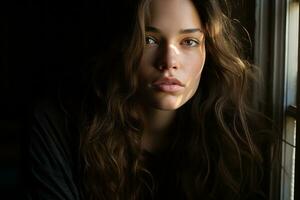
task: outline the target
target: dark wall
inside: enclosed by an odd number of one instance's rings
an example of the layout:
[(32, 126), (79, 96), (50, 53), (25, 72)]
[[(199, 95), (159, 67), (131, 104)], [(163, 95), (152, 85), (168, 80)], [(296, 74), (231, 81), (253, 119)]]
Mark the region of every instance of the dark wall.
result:
[(241, 41), (242, 41), (245, 52), (246, 58), (252, 61), (254, 60), (254, 49), (255, 29), (255, 1), (253, 0), (237, 0), (239, 1), (235, 1), (232, 5), (232, 17), (238, 21), (236, 24), (237, 26), (238, 32), (240, 33)]
[[(22, 162), (22, 143), (26, 136), (25, 132), (29, 123), (31, 110), (35, 103), (45, 96), (54, 96), (58, 88), (66, 85), (75, 92), (81, 85), (81, 76), (86, 70), (86, 64), (95, 55), (109, 44), (109, 34), (113, 35), (114, 30), (106, 29), (112, 26), (109, 22), (109, 13), (101, 1), (83, 1), (33, 0), (25, 0), (21, 1), (14, 0), (1, 3), (0, 36), (1, 51), (0, 84), (0, 157), (1, 161), (0, 170), (0, 188), (1, 194), (0, 199), (15, 199), (19, 174), (19, 167)], [(254, 35), (254, 0), (244, 0), (232, 5), (233, 14), (249, 32), (252, 40)], [(253, 51), (242, 28), (240, 29), (246, 47), (247, 55), (252, 59)], [(121, 19), (123, 15), (116, 16)]]
[[(0, 3), (1, 14), (0, 23), (0, 42), (1, 46), (0, 73), (0, 163), (0, 199), (14, 199), (17, 195), (17, 188), (19, 181), (21, 164), (24, 158), (23, 153), (23, 143), (26, 138), (26, 132), (30, 123), (33, 106), (42, 98), (54, 96), (59, 87), (65, 87), (66, 85), (76, 91), (80, 85), (82, 72), (88, 59), (98, 51), (97, 43), (90, 45), (88, 43), (93, 37), (97, 37), (101, 38), (100, 28), (95, 27), (102, 27), (101, 16), (103, 6), (98, 2), (39, 0), (34, 1), (30, 0), (22, 1), (6, 1), (9, 3)], [(91, 24), (97, 21), (98, 24)]]

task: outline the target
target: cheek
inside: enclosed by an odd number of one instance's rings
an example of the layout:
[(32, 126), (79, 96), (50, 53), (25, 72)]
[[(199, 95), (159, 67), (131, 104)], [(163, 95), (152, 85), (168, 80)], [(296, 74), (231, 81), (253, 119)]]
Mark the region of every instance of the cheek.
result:
[(201, 76), (202, 70), (204, 66), (205, 58), (205, 53), (203, 56), (198, 54), (198, 56), (190, 58), (187, 66), (189, 66), (191, 67), (187, 69), (187, 73), (186, 74), (188, 79), (187, 84), (187, 89), (185, 95), (185, 101), (188, 101), (196, 92), (198, 88)]
[(149, 50), (145, 50), (141, 59), (140, 64), (139, 62), (139, 67), (138, 71), (140, 79), (144, 80), (149, 78), (149, 76), (152, 72), (153, 67), (152, 66), (154, 62), (155, 57), (154, 52)]
[(153, 65), (154, 61), (155, 61), (156, 53), (155, 49), (148, 49), (146, 48), (143, 53), (140, 64), (141, 69), (142, 68), (144, 68), (148, 66)]
[(194, 80), (199, 81), (201, 76), (202, 70), (204, 66), (206, 55), (205, 56), (205, 51), (201, 51), (199, 54), (199, 52), (195, 52), (189, 55), (188, 56), (186, 60), (186, 66), (190, 66), (191, 67), (187, 67), (186, 72), (190, 75), (188, 76), (193, 77)]

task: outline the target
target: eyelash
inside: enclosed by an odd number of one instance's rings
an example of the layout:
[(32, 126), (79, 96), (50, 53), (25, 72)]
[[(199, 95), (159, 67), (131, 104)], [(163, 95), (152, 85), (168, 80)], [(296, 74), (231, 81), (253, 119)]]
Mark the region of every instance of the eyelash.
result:
[[(184, 45), (188, 47), (195, 47), (199, 46), (200, 42), (196, 39), (195, 39), (187, 38), (189, 39), (184, 39), (180, 44)], [(145, 40), (146, 45), (159, 45), (159, 43), (157, 39), (151, 36), (147, 36), (146, 35)], [(193, 44), (189, 44), (186, 42), (193, 42)]]
[[(158, 44), (157, 39), (155, 39), (155, 38), (150, 36), (146, 36), (145, 41), (146, 45), (151, 45)], [(148, 42), (151, 40), (154, 42), (152, 43)]]
[[(186, 39), (182, 42), (181, 43), (189, 47), (195, 47), (199, 46), (200, 42), (198, 40), (194, 39)], [(195, 44), (190, 45), (185, 42), (192, 42)]]

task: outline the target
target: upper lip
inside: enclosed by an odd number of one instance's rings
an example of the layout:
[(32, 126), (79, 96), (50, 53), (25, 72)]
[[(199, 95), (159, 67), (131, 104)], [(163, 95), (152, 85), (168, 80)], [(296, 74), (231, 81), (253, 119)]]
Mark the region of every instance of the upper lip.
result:
[(161, 78), (153, 82), (153, 85), (177, 85), (184, 87), (184, 84), (177, 79), (176, 78), (168, 77), (165, 77)]

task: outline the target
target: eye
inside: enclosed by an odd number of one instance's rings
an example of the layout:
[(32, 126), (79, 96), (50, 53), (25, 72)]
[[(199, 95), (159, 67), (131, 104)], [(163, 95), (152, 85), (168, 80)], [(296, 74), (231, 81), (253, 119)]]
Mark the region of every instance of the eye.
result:
[(198, 44), (200, 44), (198, 40), (194, 39), (186, 39), (184, 40), (183, 40), (181, 44), (182, 44), (189, 47), (196, 47), (200, 45)]
[(146, 36), (145, 41), (146, 44), (149, 45), (157, 45), (158, 44), (156, 39), (155, 38), (150, 36)]

